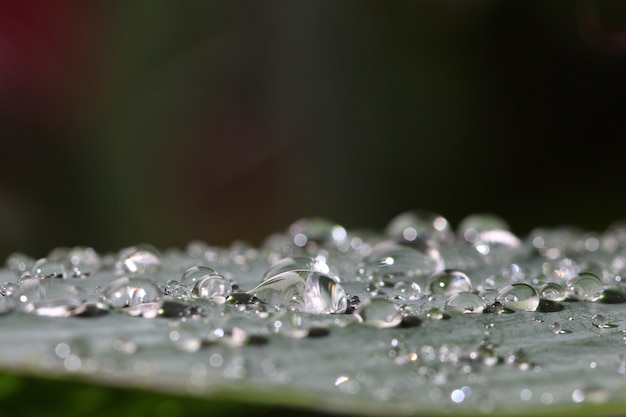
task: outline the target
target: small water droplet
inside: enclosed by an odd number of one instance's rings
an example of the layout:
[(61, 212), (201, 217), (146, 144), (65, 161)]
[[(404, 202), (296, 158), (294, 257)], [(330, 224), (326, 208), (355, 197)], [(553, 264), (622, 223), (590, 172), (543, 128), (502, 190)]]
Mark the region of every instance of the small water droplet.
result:
[(461, 293), (456, 293), (450, 296), (446, 302), (445, 306), (445, 310), (460, 313), (482, 313), (485, 307), (485, 303), (481, 297), (474, 293), (468, 292), (459, 292)]
[(448, 220), (438, 214), (421, 210), (415, 210), (402, 213), (393, 218), (386, 227), (385, 232), (388, 237), (399, 241), (412, 242), (418, 239), (432, 242), (437, 246), (443, 245), (448, 246), (455, 242), (455, 236)]
[(357, 313), (363, 320), (366, 325), (378, 328), (388, 328), (398, 326), (402, 321), (402, 314), (398, 305), (380, 297), (374, 297), (363, 303), (361, 305), (357, 311)]
[(618, 326), (617, 325), (610, 323), (608, 319), (603, 315), (602, 314), (598, 314), (593, 316), (592, 317), (592, 324), (594, 327), (607, 329), (605, 328), (615, 328)]
[(587, 272), (579, 274), (568, 281), (565, 288), (567, 296), (576, 300), (593, 302), (597, 301), (602, 297), (604, 290), (604, 286), (600, 279), (594, 274)]
[(150, 245), (142, 244), (140, 245), (125, 248), (120, 251), (116, 263), (116, 269), (122, 272), (134, 274), (140, 274), (156, 272), (159, 268), (161, 264), (160, 255), (156, 248), (155, 248)]
[(556, 283), (552, 282), (548, 282), (542, 286), (539, 290), (539, 296), (544, 299), (552, 301), (561, 301), (565, 300), (566, 296), (564, 291), (560, 285)]
[(288, 271), (277, 275), (263, 282), (247, 293), (253, 295), (265, 303), (275, 306), (284, 306), (293, 311), (301, 311), (313, 313), (345, 313), (347, 306), (347, 297), (343, 287), (330, 276), (314, 271)]
[(192, 291), (192, 295), (197, 298), (210, 299), (214, 299), (218, 298), (224, 299), (230, 295), (232, 291), (232, 287), (229, 281), (221, 275), (210, 275), (197, 282), (194, 286)]
[(195, 284), (205, 278), (213, 275), (217, 275), (217, 272), (213, 269), (209, 267), (205, 266), (193, 266), (186, 269), (183, 274), (179, 283), (191, 289), (195, 286)]
[(536, 311), (540, 300), (536, 290), (532, 286), (521, 283), (505, 286), (498, 294), (497, 301), (501, 303), (504, 308), (521, 311)]
[(439, 251), (425, 242), (421, 242), (423, 246), (418, 250), (414, 245), (410, 247), (408, 246), (399, 244), (394, 241), (383, 241), (373, 246), (370, 253), (363, 259), (363, 274), (367, 277), (375, 276), (384, 278), (391, 277), (401, 277), (402, 280), (407, 281), (412, 277), (427, 276), (444, 269), (444, 263)]
[(408, 283), (402, 281), (397, 283), (393, 286), (393, 290), (391, 296), (397, 299), (402, 300), (418, 300), (421, 295), (421, 289), (418, 283), (412, 282)]
[(568, 330), (562, 328), (561, 324), (558, 322), (554, 322), (549, 326), (553, 333), (556, 334), (567, 334), (572, 332)]
[(430, 276), (427, 284), (431, 294), (440, 295), (438, 294), (447, 295), (463, 292), (472, 292), (472, 284), (470, 279), (463, 271), (448, 269)]
[(11, 271), (15, 272), (18, 277), (23, 273), (31, 270), (36, 260), (22, 253), (16, 252), (9, 255), (6, 260), (5, 264)]
[(154, 281), (148, 278), (132, 276), (133, 277), (122, 277), (110, 283), (103, 291), (100, 296), (100, 301), (110, 308), (118, 309), (128, 307), (136, 307), (148, 303), (154, 303), (161, 300), (161, 291)]
[(11, 282), (7, 282), (0, 285), (0, 295), (8, 297), (15, 293), (19, 289), (19, 285), (16, 283)]

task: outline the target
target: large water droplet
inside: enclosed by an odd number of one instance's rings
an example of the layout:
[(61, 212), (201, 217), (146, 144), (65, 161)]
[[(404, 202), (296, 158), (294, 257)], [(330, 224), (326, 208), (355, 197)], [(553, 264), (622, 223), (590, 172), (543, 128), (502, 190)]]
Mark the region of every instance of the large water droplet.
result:
[(342, 286), (330, 276), (314, 271), (287, 271), (268, 279), (247, 293), (253, 295), (265, 303), (276, 306), (283, 306), (294, 311), (301, 311), (313, 313), (344, 313), (347, 306), (347, 299), (346, 294)]
[(46, 279), (42, 280), (36, 278), (32, 278), (22, 282), (18, 291), (11, 296), (18, 302), (18, 308), (23, 311), (42, 316), (55, 317), (67, 317), (81, 313), (86, 308), (86, 294), (75, 286), (59, 281)]
[(78, 246), (70, 249), (67, 255), (67, 259), (72, 271), (73, 275), (78, 277), (91, 275), (99, 270), (102, 264), (100, 257), (94, 249), (90, 247), (84, 247)]
[(270, 266), (268, 270), (264, 274), (262, 278), (262, 282), (276, 275), (278, 275), (284, 272), (293, 271), (315, 271), (324, 274), (329, 274), (329, 268), (327, 264), (319, 259), (315, 258), (293, 256), (281, 259)]
[(455, 236), (448, 220), (438, 214), (420, 210), (403, 212), (391, 220), (388, 224), (385, 231), (388, 237), (398, 241), (413, 242), (417, 239), (434, 243), (436, 246), (443, 245), (449, 245), (455, 242)]
[(395, 277), (401, 277), (404, 281), (411, 277), (427, 276), (444, 269), (444, 262), (438, 250), (421, 241), (423, 245), (421, 250), (399, 244), (393, 241), (385, 241), (377, 244), (372, 248), (368, 256), (366, 256), (363, 262), (363, 275), (370, 277), (375, 276), (384, 278)]
[(207, 276), (196, 282), (192, 290), (192, 295), (197, 298), (210, 299), (222, 298), (224, 299), (230, 295), (232, 291), (232, 287), (229, 281), (223, 276), (215, 274)]
[(604, 286), (600, 279), (594, 274), (588, 272), (584, 272), (569, 280), (566, 285), (565, 289), (567, 296), (573, 299), (581, 301), (587, 301), (594, 302), (598, 300), (602, 297), (604, 290)]
[(544, 299), (557, 302), (565, 300), (566, 296), (564, 291), (560, 285), (554, 282), (550, 282), (545, 284), (540, 288), (539, 293), (540, 297)]
[(470, 279), (463, 271), (449, 269), (432, 275), (428, 280), (428, 288), (431, 294), (438, 295), (442, 294), (445, 295), (450, 295), (462, 292), (472, 292), (472, 284)]
[(537, 291), (532, 286), (522, 283), (518, 283), (507, 286), (500, 291), (496, 299), (499, 302), (506, 308), (513, 310), (526, 311), (536, 311), (540, 301)]
[(67, 278), (66, 270), (63, 264), (46, 258), (42, 258), (37, 260), (33, 266), (31, 272), (31, 276), (35, 278), (43, 279), (50, 278), (58, 278), (63, 279)]
[(132, 277), (122, 277), (110, 283), (103, 291), (99, 300), (109, 307), (115, 309), (140, 306), (141, 304), (158, 302), (161, 298), (161, 291), (155, 282), (147, 278), (134, 276)]
[(161, 266), (160, 254), (154, 247), (144, 244), (143, 244), (122, 249), (119, 253), (115, 267), (120, 271), (135, 274), (141, 274), (151, 272), (155, 272)]
[(456, 293), (450, 296), (446, 302), (445, 306), (445, 310), (460, 313), (482, 313), (485, 307), (485, 303), (479, 295), (469, 292), (459, 292), (461, 293)]
[(210, 267), (202, 266), (192, 266), (185, 270), (182, 276), (180, 284), (181, 284), (191, 289), (196, 285), (196, 283), (210, 276), (214, 275), (218, 275), (216, 271)]
[(357, 313), (363, 320), (366, 325), (378, 328), (388, 328), (398, 326), (402, 321), (402, 316), (400, 306), (385, 299), (380, 297), (373, 297), (360, 305), (357, 311)]

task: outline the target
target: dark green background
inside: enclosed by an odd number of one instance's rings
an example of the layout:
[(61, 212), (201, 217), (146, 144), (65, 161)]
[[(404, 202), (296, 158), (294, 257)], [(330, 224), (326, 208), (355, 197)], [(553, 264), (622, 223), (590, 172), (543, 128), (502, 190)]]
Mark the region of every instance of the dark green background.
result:
[(86, 2), (63, 0), (44, 4), (26, 1), (4, 6), (0, 14), (0, 115), (2, 147), (0, 170), (0, 258), (19, 250), (39, 258), (56, 246), (89, 245), (103, 252), (142, 242), (181, 247), (194, 238), (223, 246), (237, 239), (255, 244), (302, 216), (326, 216), (348, 227), (383, 227), (394, 215), (411, 208), (437, 211), (456, 223), (475, 211), (501, 214), (521, 236), (534, 227), (573, 224), (598, 231), (625, 217), (626, 97), (626, 2), (570, 1), (410, 1), (388, 2), (325, 1), (223, 2), (206, 1)]

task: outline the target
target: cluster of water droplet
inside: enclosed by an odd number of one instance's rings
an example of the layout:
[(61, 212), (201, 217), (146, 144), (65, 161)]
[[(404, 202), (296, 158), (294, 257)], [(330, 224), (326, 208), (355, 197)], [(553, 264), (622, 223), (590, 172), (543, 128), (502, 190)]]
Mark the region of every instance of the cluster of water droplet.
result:
[[(441, 320), (459, 314), (501, 314), (560, 311), (564, 302), (626, 303), (626, 224), (616, 224), (601, 234), (570, 228), (538, 228), (524, 238), (517, 237), (502, 218), (487, 214), (473, 214), (462, 221), (455, 232), (449, 221), (439, 214), (414, 210), (393, 218), (384, 230), (350, 230), (324, 218), (300, 219), (282, 232), (270, 236), (257, 248), (238, 241), (225, 249), (194, 240), (183, 250), (172, 248), (162, 252), (150, 245), (137, 245), (101, 255), (89, 247), (57, 248), (39, 260), (18, 252), (9, 256), (5, 265), (12, 278), (0, 285), (0, 315), (13, 312), (53, 317), (94, 317), (113, 312), (139, 317), (190, 320), (211, 318), (212, 322), (225, 323), (202, 336), (196, 330), (173, 329), (166, 338), (182, 351), (194, 351), (216, 339), (235, 345), (258, 342), (260, 337), (275, 335), (299, 338), (326, 335), (333, 326), (363, 325), (375, 328), (416, 327), (424, 320)], [(486, 344), (475, 350), (450, 354), (456, 364), (462, 357), (485, 364), (504, 363), (506, 359), (496, 357)], [(429, 357), (426, 349), (394, 353), (395, 360), (407, 362)], [(591, 322), (597, 330), (615, 327), (604, 315), (596, 314)], [(452, 402), (461, 402), (472, 393), (467, 386), (451, 393)], [(355, 388), (345, 375), (337, 378), (336, 386)], [(556, 321), (549, 328), (558, 335), (565, 332)], [(576, 402), (587, 394), (581, 391), (573, 397)], [(120, 349), (134, 345), (120, 342)]]

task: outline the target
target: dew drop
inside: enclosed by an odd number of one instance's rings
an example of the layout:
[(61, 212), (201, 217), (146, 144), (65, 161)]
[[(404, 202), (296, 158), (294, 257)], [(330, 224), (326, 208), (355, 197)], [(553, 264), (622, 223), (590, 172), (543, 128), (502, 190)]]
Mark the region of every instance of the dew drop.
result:
[(449, 221), (439, 214), (420, 210), (408, 211), (400, 214), (391, 220), (386, 227), (385, 232), (388, 237), (399, 241), (412, 242), (418, 239), (431, 242), (437, 246), (444, 245), (446, 246), (454, 243), (455, 236), (450, 225)]
[(31, 272), (31, 276), (35, 278), (43, 279), (50, 278), (56, 278), (63, 279), (67, 278), (66, 270), (63, 264), (55, 261), (50, 260), (46, 258), (42, 258), (37, 260), (33, 266)]
[(196, 284), (198, 282), (208, 277), (213, 275), (217, 275), (217, 272), (213, 269), (209, 267), (203, 266), (192, 266), (185, 270), (179, 283), (189, 288), (193, 288)]
[(572, 333), (568, 330), (563, 329), (561, 324), (558, 322), (554, 322), (549, 326), (553, 333), (556, 334), (565, 334)]
[(366, 325), (377, 328), (388, 328), (398, 326), (402, 321), (402, 314), (398, 305), (380, 297), (374, 297), (363, 303), (361, 305), (357, 311), (357, 313), (363, 320)]
[(288, 271), (277, 275), (263, 282), (247, 293), (255, 296), (262, 301), (273, 306), (284, 306), (290, 310), (314, 313), (345, 313), (347, 306), (347, 296), (342, 286), (330, 276), (314, 271)]
[(499, 302), (506, 308), (513, 310), (524, 311), (536, 311), (540, 301), (537, 291), (531, 286), (523, 283), (517, 283), (505, 287), (498, 293), (497, 300)]
[(221, 275), (210, 275), (196, 282), (192, 291), (192, 295), (196, 298), (211, 299), (215, 299), (219, 297), (224, 299), (230, 295), (232, 291), (232, 287), (229, 281)]
[(86, 294), (78, 288), (64, 282), (53, 280), (41, 280), (33, 278), (21, 283), (19, 289), (12, 297), (19, 301), (18, 308), (23, 311), (41, 316), (56, 317), (69, 317), (80, 313), (86, 309)]
[(133, 246), (122, 249), (119, 253), (116, 263), (116, 270), (133, 274), (140, 274), (154, 272), (158, 270), (161, 264), (160, 255), (156, 248), (152, 247), (151, 245), (141, 244), (142, 245)]
[(451, 295), (456, 293), (472, 291), (472, 284), (470, 279), (463, 271), (448, 269), (430, 276), (427, 283), (430, 293), (436, 295), (442, 294), (443, 295)]
[(485, 303), (481, 297), (474, 293), (468, 292), (459, 292), (461, 293), (456, 293), (450, 296), (446, 302), (445, 306), (445, 310), (460, 313), (482, 313), (485, 307)]
[(392, 296), (397, 299), (402, 300), (418, 300), (421, 295), (421, 288), (418, 283), (412, 282), (408, 283), (402, 281), (397, 283), (393, 287)]
[(566, 296), (564, 291), (562, 287), (558, 284), (553, 282), (549, 282), (540, 287), (539, 292), (539, 296), (543, 299), (556, 302), (565, 300)]
[(134, 276), (132, 277), (122, 277), (110, 283), (103, 291), (100, 296), (100, 301), (110, 308), (118, 309), (128, 307), (135, 307), (147, 303), (154, 303), (161, 300), (161, 291), (157, 285), (151, 280), (147, 278)]
[(598, 314), (593, 316), (592, 317), (592, 324), (594, 327), (606, 329), (607, 328), (615, 328), (618, 326), (617, 325), (610, 323), (608, 319), (603, 315), (602, 314)]
[(9, 255), (6, 260), (5, 264), (11, 271), (15, 272), (17, 276), (21, 276), (21, 274), (27, 271), (30, 271), (35, 262), (34, 259), (22, 253), (16, 252)]
[(327, 264), (316, 258), (294, 256), (281, 259), (270, 266), (270, 268), (263, 274), (262, 281), (264, 281), (284, 272), (293, 271), (313, 271), (328, 275), (330, 272)]
[(369, 277), (373, 275), (381, 277), (401, 277), (404, 281), (409, 277), (427, 276), (443, 269), (444, 265), (443, 259), (438, 250), (423, 242), (423, 246), (420, 250), (391, 241), (383, 241), (372, 247), (371, 252), (363, 259), (363, 267), (364, 275)]
[(583, 272), (572, 278), (567, 283), (565, 289), (567, 296), (575, 300), (593, 302), (598, 301), (602, 297), (604, 290), (604, 286), (600, 279), (594, 274), (587, 272)]

